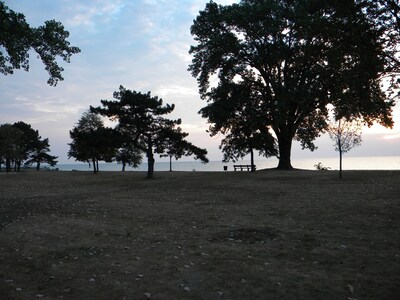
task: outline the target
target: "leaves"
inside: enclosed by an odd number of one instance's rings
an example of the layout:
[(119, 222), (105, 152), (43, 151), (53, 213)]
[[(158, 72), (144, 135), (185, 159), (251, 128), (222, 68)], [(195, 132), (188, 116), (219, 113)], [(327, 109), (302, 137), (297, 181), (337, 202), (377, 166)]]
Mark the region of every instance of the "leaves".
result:
[[(232, 133), (232, 128), (246, 128), (253, 134), (266, 128), (274, 130), (279, 146), (280, 164), (290, 166), (290, 148), (293, 139), (300, 141), (304, 148), (315, 149), (314, 141), (328, 126), (328, 104), (334, 105), (337, 118), (358, 118), (370, 126), (375, 120), (388, 127), (393, 125), (391, 110), (395, 103), (380, 87), (382, 76), (400, 71), (394, 67), (398, 49), (391, 44), (388, 38), (395, 29), (393, 25), (399, 12), (398, 6), (385, 5), (385, 1), (380, 1), (378, 6), (374, 6), (374, 1), (305, 1), (273, 0), (257, 1), (243, 0), (239, 3), (223, 6), (210, 1), (199, 14), (191, 28), (196, 44), (189, 49), (193, 57), (189, 70), (197, 80), (201, 96), (208, 104), (199, 112), (211, 123), (210, 133)], [(238, 124), (237, 120), (245, 121), (258, 122), (257, 126)], [(378, 13), (385, 10), (386, 18)], [(389, 15), (395, 7), (395, 15)]]
[(33, 28), (27, 23), (23, 14), (17, 13), (7, 7), (2, 0), (0, 3), (0, 27), (2, 28), (0, 34), (0, 47), (4, 48), (6, 52), (0, 51), (0, 72), (6, 75), (12, 74), (14, 69), (24, 68), (25, 72), (29, 70), (29, 56), (28, 51), (31, 49), (35, 50), (45, 67), (50, 76), (48, 84), (52, 86), (56, 86), (58, 82), (64, 79), (62, 76), (63, 68), (58, 65), (57, 58), (62, 58), (65, 62), (69, 63), (72, 55), (80, 52), (79, 48), (74, 46), (70, 46), (70, 42), (66, 39), (69, 37), (69, 32), (65, 30), (62, 24), (54, 20), (46, 21), (44, 25), (37, 28)]

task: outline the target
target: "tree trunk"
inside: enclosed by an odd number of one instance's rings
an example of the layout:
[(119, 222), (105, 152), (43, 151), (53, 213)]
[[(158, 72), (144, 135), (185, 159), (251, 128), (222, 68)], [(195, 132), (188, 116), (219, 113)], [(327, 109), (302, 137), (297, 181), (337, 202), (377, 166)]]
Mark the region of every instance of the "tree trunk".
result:
[(169, 162), (170, 170), (168, 171), (172, 172), (172, 156), (169, 156), (169, 160), (170, 158)]
[(339, 177), (341, 180), (342, 176), (342, 144), (341, 141), (342, 143), (341, 129), (340, 131), (341, 125), (341, 121), (339, 118), (338, 133), (338, 141), (339, 159)]
[(10, 158), (6, 158), (6, 171), (7, 173), (11, 172), (11, 162)]
[(340, 163), (339, 177), (341, 180), (342, 176), (342, 152), (340, 148), (339, 150), (339, 165)]
[(278, 135), (279, 153), (279, 163), (277, 169), (284, 170), (292, 170), (293, 168), (291, 164), (291, 154), (292, 142), (292, 138), (287, 136), (286, 135), (282, 133)]
[(256, 170), (255, 171), (254, 156), (254, 152), (252, 147), (250, 147), (251, 164), (251, 172), (255, 172)]
[(39, 171), (40, 169), (40, 162), (37, 162), (36, 170)]
[(122, 161), (122, 172), (125, 172), (126, 164), (126, 162), (124, 161)]
[(152, 141), (151, 138), (148, 138), (147, 152), (148, 164), (148, 168), (147, 177), (148, 179), (152, 179), (153, 178), (154, 170), (154, 162), (155, 162), (152, 145)]
[(94, 174), (98, 173), (97, 172), (96, 165), (96, 161), (94, 157), (92, 160)]
[(97, 158), (96, 160), (96, 167), (98, 173), (99, 171), (99, 162)]

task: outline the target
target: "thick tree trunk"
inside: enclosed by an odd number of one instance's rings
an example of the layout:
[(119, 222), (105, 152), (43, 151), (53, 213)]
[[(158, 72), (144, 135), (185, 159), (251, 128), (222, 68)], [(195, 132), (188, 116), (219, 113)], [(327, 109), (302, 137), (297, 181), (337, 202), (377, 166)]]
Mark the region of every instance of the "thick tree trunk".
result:
[(124, 161), (122, 161), (122, 172), (125, 172), (126, 164), (126, 162)]
[(279, 163), (277, 169), (284, 170), (292, 170), (293, 168), (291, 164), (291, 154), (292, 142), (292, 138), (284, 135), (285, 134), (280, 134), (279, 136), (278, 134), (279, 152)]
[(99, 171), (99, 162), (97, 158), (96, 160), (96, 167), (98, 173)]
[(147, 152), (148, 164), (148, 168), (147, 177), (148, 179), (152, 179), (153, 178), (154, 170), (154, 162), (155, 162), (152, 145), (152, 141), (151, 138), (148, 138)]
[(40, 169), (40, 162), (37, 162), (36, 170), (39, 171)]

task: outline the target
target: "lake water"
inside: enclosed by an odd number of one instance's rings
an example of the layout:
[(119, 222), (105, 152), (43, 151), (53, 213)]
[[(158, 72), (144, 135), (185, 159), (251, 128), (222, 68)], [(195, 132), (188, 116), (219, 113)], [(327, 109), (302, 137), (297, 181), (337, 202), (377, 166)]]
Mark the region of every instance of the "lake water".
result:
[[(400, 156), (354, 157), (348, 157), (344, 156), (343, 163), (343, 170), (400, 170)], [(243, 160), (235, 163), (225, 163), (218, 161), (212, 161), (207, 164), (203, 164), (198, 161), (174, 161), (171, 168), (175, 171), (223, 171), (225, 165), (228, 167), (228, 171), (233, 171), (233, 164), (250, 164), (250, 160)], [(315, 170), (315, 165), (321, 162), (324, 167), (328, 167), (333, 170), (339, 169), (339, 160), (336, 156), (335, 158), (318, 158), (296, 159), (292, 159), (292, 164), (294, 168)], [(88, 164), (77, 164), (63, 164), (57, 165), (57, 168), (62, 171), (70, 171), (74, 170), (83, 171), (92, 171)], [(271, 159), (257, 160), (255, 162), (258, 170), (268, 168), (275, 168), (279, 161), (275, 158), (269, 158)], [(100, 163), (99, 166), (100, 171), (120, 171), (122, 167), (120, 164), (114, 163)], [(155, 162), (155, 171), (169, 171), (169, 162)], [(130, 167), (125, 168), (128, 171), (147, 171), (147, 163), (143, 163), (140, 167), (135, 169)]]

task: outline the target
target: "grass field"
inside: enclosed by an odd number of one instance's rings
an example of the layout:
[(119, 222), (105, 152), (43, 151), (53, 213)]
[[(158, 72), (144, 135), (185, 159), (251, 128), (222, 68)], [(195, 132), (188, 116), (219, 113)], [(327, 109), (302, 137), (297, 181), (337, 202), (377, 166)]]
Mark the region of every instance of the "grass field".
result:
[(156, 173), (156, 180), (146, 180), (144, 172), (106, 172), (95, 175), (89, 172), (32, 172), (16, 174), (0, 174), (0, 299), (270, 299), (400, 299), (400, 171), (346, 171), (341, 181), (334, 171), (301, 171), (285, 172), (269, 170), (254, 173), (240, 172), (203, 173), (199, 172), (168, 172)]

